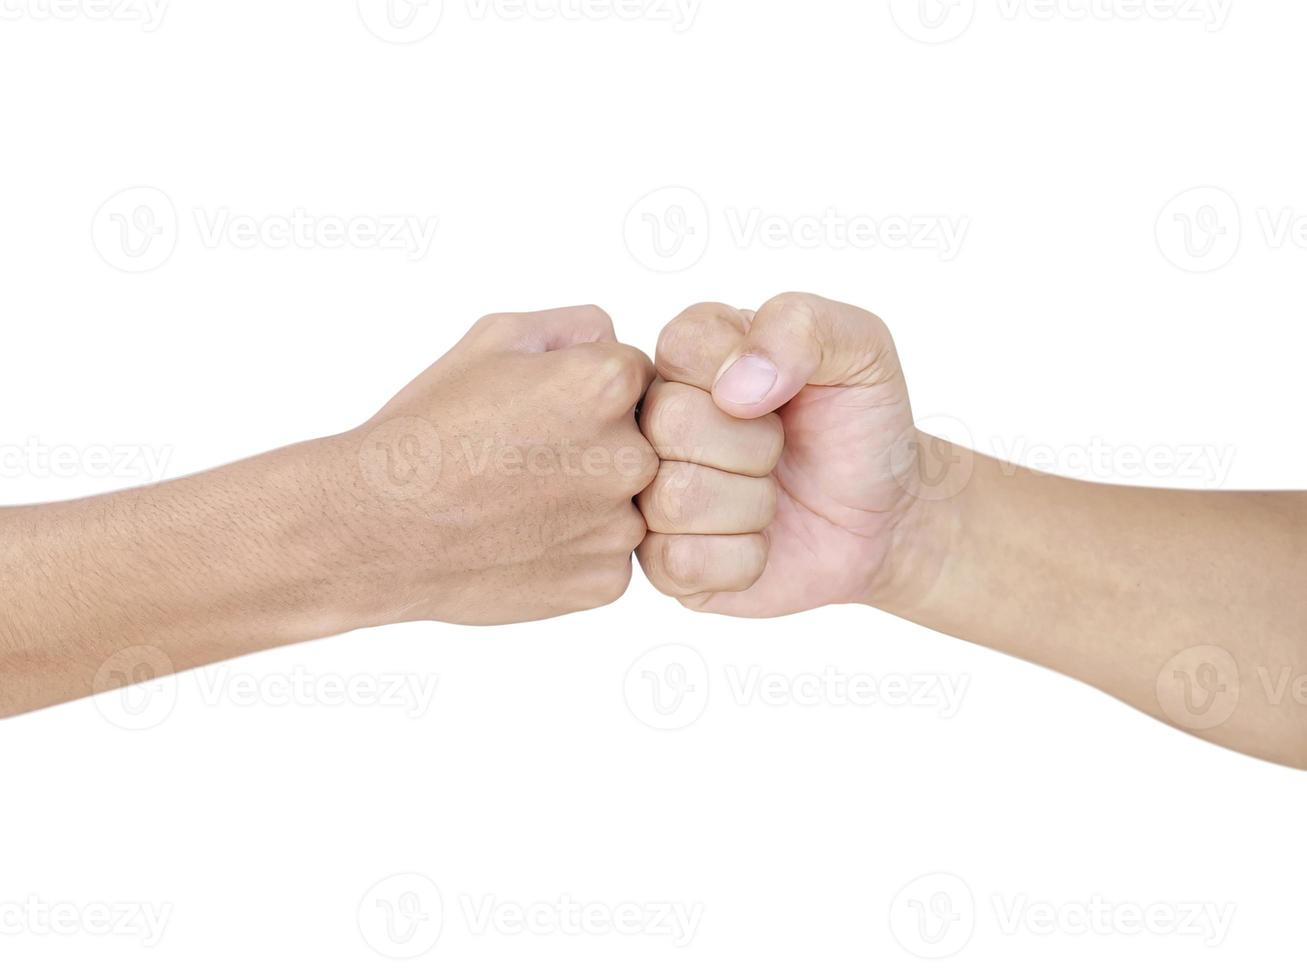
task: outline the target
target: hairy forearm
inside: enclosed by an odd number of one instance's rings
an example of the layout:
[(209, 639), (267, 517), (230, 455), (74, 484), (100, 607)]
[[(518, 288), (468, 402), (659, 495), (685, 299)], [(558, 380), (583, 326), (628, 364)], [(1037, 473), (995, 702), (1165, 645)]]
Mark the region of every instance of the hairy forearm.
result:
[(103, 665), (125, 650), (146, 648), (147, 670), (182, 669), (261, 649), (336, 633), (369, 623), (375, 616), (375, 599), (360, 587), (356, 569), (358, 547), (346, 547), (348, 502), (338, 477), (340, 449), (330, 440), (293, 446), (202, 474), (146, 488), (65, 503), (0, 510), (0, 576), (5, 592), (3, 623), (0, 627), (0, 714), (7, 715), (90, 694)]
[(1099, 485), (1044, 475), (976, 454), (971, 474), (954, 497), (926, 504), (924, 529), (934, 558), (929, 588), (895, 612), (938, 630), (1036, 662), (1088, 682), (1160, 718), (1221, 744), (1272, 760), (1307, 767), (1307, 606), (1301, 599), (1307, 580), (1307, 493), (1194, 492)]

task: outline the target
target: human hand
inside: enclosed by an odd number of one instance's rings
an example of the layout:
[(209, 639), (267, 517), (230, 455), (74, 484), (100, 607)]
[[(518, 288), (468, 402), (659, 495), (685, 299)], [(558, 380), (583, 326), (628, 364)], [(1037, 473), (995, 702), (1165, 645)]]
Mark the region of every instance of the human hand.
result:
[(533, 313), (496, 315), (481, 319), (457, 345), (393, 399), (372, 421), (343, 437), (352, 509), (353, 538), (366, 553), (367, 588), (379, 591), (385, 621), (427, 619), (473, 624), (520, 622), (591, 608), (616, 600), (629, 585), (631, 553), (644, 537), (645, 524), (631, 499), (653, 479), (659, 461), (636, 425), (634, 410), (653, 376), (653, 366), (642, 352), (616, 342), (610, 317), (594, 306)]
[(641, 417), (642, 430), (665, 462), (639, 501), (651, 532), (637, 553), (654, 586), (692, 608), (738, 616), (777, 616), (832, 603), (891, 604), (913, 587), (934, 556), (895, 545), (915, 532), (925, 517), (921, 463), (929, 460), (928, 439), (917, 433), (893, 340), (884, 324), (870, 312), (810, 295), (789, 292), (768, 301), (754, 315), (714, 303), (693, 307), (667, 325), (658, 342), (656, 366), (661, 379), (651, 390)]

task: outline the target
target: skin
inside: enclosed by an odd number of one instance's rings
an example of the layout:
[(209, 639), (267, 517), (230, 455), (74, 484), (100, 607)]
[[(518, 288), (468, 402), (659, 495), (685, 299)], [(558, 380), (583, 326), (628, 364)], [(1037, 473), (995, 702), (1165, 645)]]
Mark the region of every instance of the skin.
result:
[[(637, 552), (651, 583), (693, 609), (738, 616), (777, 616), (832, 603), (863, 603), (1081, 679), (1161, 719), (1223, 746), (1296, 768), (1307, 768), (1307, 605), (1300, 596), (1307, 579), (1307, 493), (1195, 492), (1114, 487), (1054, 477), (1002, 463), (916, 431), (898, 355), (886, 326), (869, 312), (814, 296), (794, 293), (776, 297), (753, 314), (716, 304), (693, 307), (666, 327), (657, 346), (658, 381), (641, 416), (642, 429), (664, 459), (677, 461), (674, 481), (660, 476), (639, 498), (651, 531)], [(771, 460), (775, 519), (758, 531), (759, 486)]]
[(71, 502), (0, 510), (0, 577), (6, 593), (0, 628), (0, 715), (10, 715), (249, 652), (365, 627), (418, 619), (484, 625), (531, 620), (597, 607), (622, 596), (631, 578), (631, 554), (647, 529), (631, 499), (653, 480), (659, 460), (636, 426), (634, 410), (654, 375), (646, 355), (616, 342), (609, 316), (593, 307), (485, 317), (452, 349), (360, 428), (157, 486)]

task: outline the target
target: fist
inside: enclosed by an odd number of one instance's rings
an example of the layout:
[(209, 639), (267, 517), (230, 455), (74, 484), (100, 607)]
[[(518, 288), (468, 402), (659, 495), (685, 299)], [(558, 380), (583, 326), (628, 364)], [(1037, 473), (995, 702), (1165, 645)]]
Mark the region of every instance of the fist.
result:
[(660, 337), (655, 358), (658, 375), (641, 415), (642, 430), (663, 461), (657, 478), (638, 498), (650, 531), (637, 554), (655, 587), (693, 608), (739, 616), (775, 616), (838, 602), (887, 601), (898, 577), (894, 543), (918, 521), (915, 467), (919, 446), (897, 353), (884, 323), (865, 311), (805, 294), (783, 294), (752, 314), (714, 303), (693, 307), (667, 325)]
[(395, 397), (375, 418), (348, 437), (356, 462), (355, 492), (363, 530), (371, 539), (391, 621), (424, 619), (473, 624), (493, 624), (531, 620), (595, 607), (616, 600), (630, 583), (631, 555), (647, 529), (632, 499), (651, 483), (659, 467), (656, 454), (638, 430), (634, 412), (654, 375), (651, 361), (636, 349), (617, 343), (610, 318), (594, 306), (535, 313), (494, 315), (480, 320), (454, 348)]

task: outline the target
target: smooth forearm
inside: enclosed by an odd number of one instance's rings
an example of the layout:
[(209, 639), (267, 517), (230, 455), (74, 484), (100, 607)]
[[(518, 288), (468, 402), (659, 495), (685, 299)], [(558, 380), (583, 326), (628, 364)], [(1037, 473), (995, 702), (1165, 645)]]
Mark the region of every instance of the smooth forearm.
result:
[(896, 612), (930, 627), (1039, 663), (1094, 685), (1154, 715), (1218, 743), (1278, 761), (1307, 767), (1307, 707), (1301, 697), (1307, 670), (1307, 606), (1300, 597), (1307, 578), (1307, 493), (1194, 492), (1100, 485), (1045, 475), (975, 455), (973, 472), (955, 497), (923, 505), (934, 564), (930, 586)]
[(289, 447), (202, 474), (138, 490), (58, 504), (0, 510), (0, 577), (5, 583), (4, 623), (0, 633), (0, 714), (12, 714), (91, 693), (98, 669), (120, 651), (145, 647), (160, 652), (151, 656), (151, 670), (161, 662), (178, 670), (261, 649), (336, 633), (372, 622), (377, 601), (361, 587), (356, 567), (358, 549), (350, 544), (341, 448), (332, 439)]

